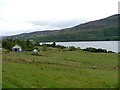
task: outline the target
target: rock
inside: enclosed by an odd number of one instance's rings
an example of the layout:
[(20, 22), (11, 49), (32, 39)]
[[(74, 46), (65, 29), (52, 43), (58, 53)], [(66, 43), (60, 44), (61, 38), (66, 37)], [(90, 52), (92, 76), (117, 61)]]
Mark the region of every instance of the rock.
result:
[(92, 69), (96, 69), (96, 66), (92, 66)]
[(114, 69), (118, 68), (116, 67), (118, 66), (113, 66)]

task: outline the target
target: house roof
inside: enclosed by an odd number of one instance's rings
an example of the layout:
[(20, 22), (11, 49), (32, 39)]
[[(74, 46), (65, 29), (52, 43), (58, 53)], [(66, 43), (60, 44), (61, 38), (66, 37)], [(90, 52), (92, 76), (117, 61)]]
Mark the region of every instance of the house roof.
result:
[(16, 45), (11, 48), (22, 48), (20, 46)]

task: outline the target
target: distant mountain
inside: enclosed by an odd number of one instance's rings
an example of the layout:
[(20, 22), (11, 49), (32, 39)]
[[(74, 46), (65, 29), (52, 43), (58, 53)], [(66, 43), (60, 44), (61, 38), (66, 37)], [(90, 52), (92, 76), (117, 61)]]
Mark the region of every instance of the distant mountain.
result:
[(101, 40), (119, 40), (118, 27), (118, 16), (120, 16), (120, 14), (117, 14), (106, 18), (94, 21), (93, 21), (86, 23), (82, 24), (69, 28), (58, 30), (54, 30), (40, 31), (28, 33), (23, 33), (18, 35), (10, 36), (8, 38), (24, 40), (30, 39), (31, 40), (42, 42), (46, 42), (61, 41), (87, 41), (96, 40), (94, 41)]

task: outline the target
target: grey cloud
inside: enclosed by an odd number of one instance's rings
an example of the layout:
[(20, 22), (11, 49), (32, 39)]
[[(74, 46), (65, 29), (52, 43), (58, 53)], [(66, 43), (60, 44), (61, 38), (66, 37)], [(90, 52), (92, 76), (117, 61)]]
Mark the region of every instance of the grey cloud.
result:
[(34, 21), (30, 22), (31, 24), (36, 25), (45, 26), (49, 24), (49, 22), (47, 21)]
[(53, 24), (52, 25), (60, 28), (67, 27), (71, 27), (79, 24), (83, 22), (84, 22), (84, 20), (78, 19), (74, 19), (72, 20), (60, 21)]
[(49, 21), (51, 20), (47, 21), (34, 21), (30, 22), (31, 24), (36, 25), (43, 26), (52, 27), (61, 28), (72, 27), (81, 23), (83, 23), (88, 20), (82, 19), (72, 19), (70, 20), (53, 20)]
[(0, 20), (5, 20), (2, 18), (0, 18)]

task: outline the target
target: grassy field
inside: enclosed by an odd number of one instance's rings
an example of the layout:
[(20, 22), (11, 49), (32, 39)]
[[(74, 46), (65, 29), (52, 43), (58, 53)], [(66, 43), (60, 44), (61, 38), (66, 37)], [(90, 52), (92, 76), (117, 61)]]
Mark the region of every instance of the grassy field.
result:
[[(3, 88), (117, 88), (118, 86), (118, 54), (116, 53), (94, 53), (77, 50), (75, 51), (60, 50), (58, 49), (52, 48), (48, 50), (40, 52), (40, 56), (32, 55), (34, 53), (30, 52), (16, 52), (18, 53), (13, 52), (9, 52), (5, 53), (3, 50), (3, 71), (2, 69), (3, 77)], [(93, 66), (97, 67), (94, 69), (90, 68)]]
[(2, 58), (1, 49), (0, 52), (0, 90), (2, 87)]

